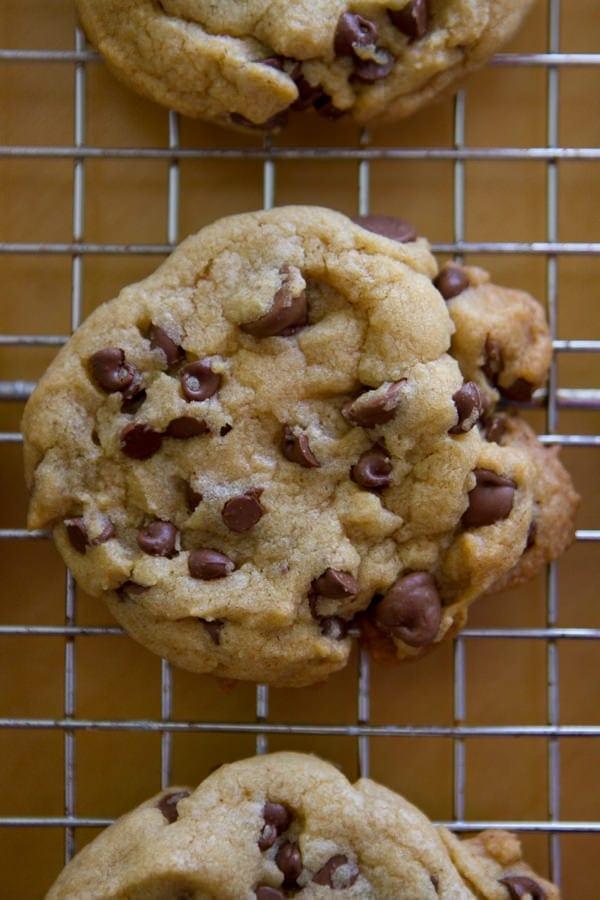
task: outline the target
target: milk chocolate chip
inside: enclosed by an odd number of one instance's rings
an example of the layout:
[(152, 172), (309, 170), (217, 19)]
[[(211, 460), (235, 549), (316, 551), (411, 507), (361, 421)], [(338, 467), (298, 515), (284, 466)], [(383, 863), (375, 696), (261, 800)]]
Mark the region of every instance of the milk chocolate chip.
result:
[(263, 809), (264, 825), (261, 831), (258, 842), (259, 848), (264, 851), (272, 846), (279, 835), (287, 830), (292, 820), (292, 816), (283, 804), (274, 803), (267, 801)]
[(377, 389), (369, 390), (358, 396), (355, 400), (349, 401), (342, 406), (342, 413), (352, 424), (367, 428), (371, 428), (389, 422), (394, 416), (401, 399), (403, 381), (385, 383)]
[(464, 269), (460, 266), (454, 263), (447, 263), (442, 269), (433, 282), (434, 285), (441, 294), (445, 300), (449, 300), (465, 291), (469, 286), (469, 279)]
[(524, 378), (518, 378), (510, 386), (506, 387), (498, 385), (498, 389), (503, 398), (516, 402), (523, 403), (529, 402), (532, 398), (536, 386)]
[(384, 78), (394, 69), (395, 59), (388, 51), (381, 48), (377, 48), (375, 58), (362, 59), (360, 58), (355, 59), (354, 66), (355, 77), (363, 82), (371, 83)]
[(499, 343), (488, 335), (484, 345), (484, 361), (481, 367), (484, 374), (491, 385), (497, 387), (497, 382), (503, 366), (502, 352)]
[(429, 17), (428, 0), (411, 0), (400, 10), (388, 10), (388, 14), (391, 21), (411, 42), (424, 37), (427, 32), (429, 21)]
[(378, 39), (378, 30), (375, 23), (356, 13), (346, 12), (341, 15), (337, 25), (334, 40), (334, 49), (336, 56), (342, 56), (353, 55), (356, 48), (360, 48), (376, 44)]
[(206, 548), (196, 549), (191, 551), (188, 558), (188, 566), (191, 577), (201, 580), (213, 580), (225, 577), (235, 570), (235, 563), (227, 556), (217, 551)]
[(327, 616), (319, 619), (321, 633), (330, 640), (342, 640), (348, 635), (348, 623), (342, 618), (335, 616)]
[(159, 802), (158, 807), (165, 818), (171, 824), (175, 822), (178, 818), (177, 804), (181, 800), (188, 797), (191, 793), (188, 791), (171, 792), (163, 796)]
[(135, 380), (141, 381), (139, 374), (135, 366), (126, 362), (124, 350), (118, 348), (105, 348), (94, 353), (90, 359), (92, 374), (97, 384), (107, 393), (124, 392), (131, 387)]
[(358, 461), (351, 469), (351, 479), (360, 486), (368, 490), (380, 490), (389, 486), (391, 482), (392, 463), (386, 449), (380, 444), (375, 444), (371, 449), (366, 451), (360, 456)]
[(84, 520), (81, 516), (76, 518), (68, 519), (64, 522), (66, 529), (68, 538), (71, 545), (78, 553), (85, 554), (87, 547), (90, 542)]
[(297, 435), (290, 426), (286, 425), (283, 430), (283, 436), (281, 448), (284, 456), (290, 461), (307, 468), (313, 468), (320, 467), (320, 463), (311, 451), (308, 439), (305, 434), (301, 434)]
[(351, 218), (353, 222), (365, 229), (401, 243), (416, 241), (417, 236), (417, 232), (411, 224), (403, 219), (386, 215), (376, 215), (363, 215)]
[[(349, 860), (348, 857), (342, 854), (337, 854), (330, 858), (318, 872), (313, 876), (313, 882), (321, 885), (325, 885), (337, 890), (343, 890), (352, 886), (358, 878), (360, 873), (358, 867), (355, 862)], [(338, 871), (343, 867), (343, 872)]]
[(223, 507), (221, 514), (225, 523), (230, 530), (239, 533), (247, 531), (253, 527), (260, 519), (263, 515), (265, 511), (260, 502), (259, 498), (262, 491), (256, 490), (250, 490), (244, 494), (234, 497), (227, 501)]
[(209, 431), (208, 425), (203, 420), (199, 420), (188, 416), (181, 416), (171, 421), (167, 427), (165, 434), (169, 437), (181, 440), (185, 440), (208, 433)]
[(138, 424), (132, 423), (123, 428), (120, 435), (121, 447), (123, 453), (131, 458), (139, 460), (144, 460), (149, 458), (155, 454), (161, 447), (163, 436), (145, 424)]
[(358, 593), (359, 587), (357, 580), (349, 573), (331, 568), (327, 568), (322, 575), (312, 582), (312, 590), (314, 594), (327, 598), (336, 599), (348, 599), (355, 596)]
[(220, 619), (208, 620), (200, 618), (199, 620), (215, 645), (220, 645), (221, 639), (221, 631), (225, 625), (224, 621)]
[(483, 400), (478, 386), (473, 382), (466, 382), (453, 396), (453, 400), (455, 405), (458, 417), (458, 423), (449, 430), (449, 434), (460, 434), (468, 432), (476, 423), (482, 414), (483, 410)]
[(308, 305), (305, 291), (295, 295), (292, 293), (290, 267), (286, 265), (282, 267), (281, 272), (283, 278), (281, 286), (275, 294), (270, 311), (258, 319), (241, 325), (241, 329), (254, 337), (261, 338), (275, 336), (288, 336), (293, 334), (308, 322)]
[(399, 578), (378, 603), (372, 608), (371, 617), (378, 628), (385, 633), (398, 638), (413, 647), (421, 647), (430, 644), (436, 636), (440, 625), (442, 605), (434, 579), (429, 572), (414, 572)]
[(137, 541), (140, 548), (146, 554), (157, 557), (172, 557), (175, 553), (175, 548), (178, 531), (171, 522), (155, 521), (142, 530), (138, 534)]
[(183, 367), (180, 373), (180, 379), (184, 396), (187, 401), (203, 401), (211, 397), (218, 391), (222, 380), (221, 375), (213, 371), (209, 358), (190, 363)]
[(170, 368), (176, 365), (185, 358), (185, 350), (179, 345), (168, 335), (166, 331), (159, 326), (152, 324), (150, 330), (150, 341), (152, 348), (160, 350), (165, 358), (166, 364)]
[(277, 889), (269, 886), (258, 886), (255, 892), (256, 900), (285, 900), (285, 895)]
[(479, 527), (492, 524), (505, 519), (509, 516), (513, 506), (516, 485), (513, 480), (486, 469), (475, 469), (476, 486), (468, 493), (469, 505), (461, 520), (464, 527)]
[(532, 879), (526, 876), (508, 876), (498, 881), (507, 888), (511, 900), (518, 900), (527, 896), (531, 896), (531, 900), (547, 900), (547, 894), (539, 883)]
[(303, 866), (301, 853), (297, 844), (290, 842), (286, 842), (281, 847), (277, 853), (275, 859), (276, 864), (284, 876), (284, 887), (289, 888), (295, 887)]

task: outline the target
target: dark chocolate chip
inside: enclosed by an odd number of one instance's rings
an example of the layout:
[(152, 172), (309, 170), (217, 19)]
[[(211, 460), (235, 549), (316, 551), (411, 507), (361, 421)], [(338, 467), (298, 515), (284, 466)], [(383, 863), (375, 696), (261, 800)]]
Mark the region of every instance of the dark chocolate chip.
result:
[(145, 424), (137, 423), (139, 424), (132, 423), (123, 428), (120, 435), (121, 448), (123, 453), (133, 459), (142, 460), (148, 459), (156, 453), (161, 447), (163, 436)]
[(473, 382), (466, 382), (453, 396), (453, 401), (455, 405), (458, 417), (458, 421), (456, 425), (449, 429), (449, 434), (460, 434), (468, 432), (477, 422), (482, 414), (483, 410), (483, 401), (481, 393), (477, 385)]
[(123, 398), (121, 408), (124, 413), (133, 414), (139, 410), (147, 398), (147, 392), (143, 389), (130, 396), (128, 394), (129, 392), (123, 394)]
[(389, 422), (394, 416), (401, 399), (403, 380), (389, 383), (383, 390), (381, 388), (369, 390), (361, 394), (354, 400), (348, 401), (342, 408), (342, 413), (352, 424), (367, 428), (371, 428)]
[(265, 512), (261, 504), (259, 499), (261, 491), (250, 490), (244, 494), (232, 498), (225, 503), (222, 509), (221, 515), (225, 523), (230, 530), (239, 533), (247, 531), (256, 525)]
[(87, 547), (90, 542), (84, 520), (81, 516), (76, 518), (68, 519), (64, 522), (66, 528), (69, 541), (72, 547), (80, 554), (85, 554)]
[(225, 621), (220, 619), (210, 620), (199, 618), (199, 620), (209, 635), (215, 645), (220, 645), (221, 639), (221, 631), (225, 625)]
[(484, 361), (482, 367), (482, 371), (492, 386), (496, 387), (498, 379), (503, 367), (502, 351), (499, 343), (488, 335), (485, 342), (484, 349)]
[(282, 267), (281, 272), (283, 277), (281, 286), (274, 295), (272, 307), (269, 312), (257, 319), (241, 325), (243, 331), (257, 338), (277, 336), (289, 336), (308, 323), (308, 305), (305, 291), (293, 296), (290, 284), (290, 269), (287, 265)]
[(114, 537), (116, 533), (115, 525), (110, 520), (106, 519), (105, 524), (100, 533), (93, 539), (89, 542), (93, 546), (98, 546), (106, 542)]
[(308, 439), (305, 434), (295, 434), (292, 428), (286, 425), (283, 431), (283, 437), (281, 447), (284, 457), (290, 461), (307, 468), (313, 468), (320, 467), (320, 463), (311, 451)]
[(537, 534), (538, 529), (536, 520), (532, 518), (527, 534), (525, 550), (528, 550), (535, 545)]
[(230, 114), (230, 120), (233, 124), (254, 130), (261, 131), (271, 131), (278, 130), (286, 125), (287, 121), (287, 116), (285, 111), (278, 113), (261, 123), (255, 123), (241, 114), (235, 112)]
[(526, 876), (508, 876), (499, 880), (507, 889), (511, 900), (518, 900), (528, 896), (533, 900), (547, 900), (547, 893), (538, 882)]
[(536, 386), (524, 378), (518, 378), (510, 386), (506, 387), (498, 385), (498, 389), (502, 397), (508, 400), (521, 403), (529, 402), (532, 398)]
[(301, 853), (297, 844), (290, 842), (286, 842), (281, 846), (276, 855), (275, 860), (277, 866), (284, 875), (284, 887), (289, 888), (295, 887), (303, 866)]
[(431, 643), (437, 635), (440, 626), (442, 605), (434, 579), (429, 572), (413, 572), (398, 579), (376, 605), (372, 609), (371, 616), (376, 626), (385, 633), (400, 639), (410, 646), (415, 647), (425, 646)]
[(175, 553), (175, 548), (178, 531), (171, 522), (155, 521), (150, 524), (138, 533), (137, 541), (140, 548), (143, 552), (151, 556), (160, 557), (172, 557)]
[(312, 592), (317, 595), (327, 598), (336, 599), (348, 599), (354, 597), (358, 593), (359, 587), (357, 580), (349, 573), (331, 568), (327, 568), (321, 575), (312, 582)]
[(371, 83), (385, 78), (393, 70), (395, 63), (395, 57), (387, 51), (380, 48), (378, 50), (379, 61), (372, 59), (355, 59), (354, 64), (354, 74), (356, 78), (367, 83)]
[(171, 421), (167, 427), (165, 434), (170, 437), (180, 440), (184, 440), (210, 432), (208, 426), (203, 420), (199, 420), (188, 416), (181, 416)]
[(334, 640), (342, 640), (348, 635), (348, 623), (339, 617), (335, 616), (328, 616), (320, 619), (320, 629), (322, 634), (329, 639)]
[(217, 551), (207, 548), (201, 548), (190, 551), (188, 562), (188, 566), (191, 577), (201, 580), (213, 580), (225, 577), (235, 570), (235, 563), (227, 556)]
[(280, 834), (287, 830), (292, 820), (292, 816), (283, 804), (274, 803), (267, 801), (263, 809), (264, 825), (261, 831), (258, 842), (259, 848), (263, 851), (270, 848)]
[(391, 21), (411, 42), (415, 40), (423, 38), (427, 32), (429, 21), (429, 17), (428, 0), (409, 0), (406, 6), (399, 10), (388, 10), (388, 14)]
[(170, 368), (176, 365), (185, 358), (185, 350), (179, 345), (168, 335), (166, 331), (159, 326), (152, 324), (150, 330), (150, 342), (152, 347), (161, 351), (165, 358), (166, 364)]
[(201, 493), (194, 490), (190, 484), (186, 483), (184, 488), (187, 507), (191, 514), (197, 507), (203, 498)]
[(337, 56), (344, 56), (353, 55), (355, 48), (360, 48), (376, 44), (379, 38), (377, 25), (373, 22), (356, 13), (346, 12), (341, 15), (338, 21), (334, 37), (334, 51)]
[(434, 285), (445, 300), (449, 300), (454, 297), (464, 292), (469, 286), (469, 280), (466, 272), (462, 267), (454, 263), (448, 263), (442, 269), (433, 282)]
[(148, 590), (148, 586), (141, 585), (133, 581), (126, 581), (118, 588), (116, 590), (120, 600), (124, 601), (130, 598), (143, 594)]
[(222, 379), (220, 374), (214, 372), (211, 367), (211, 360), (203, 359), (188, 364), (181, 369), (180, 376), (183, 394), (187, 401), (203, 401), (214, 395), (219, 389)]
[(92, 374), (97, 384), (107, 393), (124, 392), (129, 388), (136, 377), (140, 378), (137, 369), (131, 364), (126, 362), (124, 350), (118, 348), (105, 348), (94, 353), (90, 359)]
[[(330, 858), (318, 872), (314, 875), (313, 880), (314, 883), (328, 886), (333, 889), (342, 890), (349, 888), (355, 883), (360, 874), (359, 869), (355, 862), (349, 860), (348, 857), (342, 854), (337, 854)], [(342, 867), (346, 867), (346, 871), (342, 874), (338, 874), (338, 870)]]
[(478, 527), (492, 524), (505, 519), (509, 516), (513, 506), (516, 485), (513, 480), (486, 469), (475, 469), (476, 486), (468, 493), (469, 505), (461, 520), (464, 527)]
[(285, 900), (285, 895), (279, 890), (269, 886), (258, 886), (255, 892), (256, 900)]
[(413, 242), (417, 237), (417, 231), (410, 223), (403, 219), (386, 215), (362, 215), (352, 218), (353, 222), (365, 229), (401, 243)]
[(226, 436), (232, 429), (234, 427), (230, 424), (225, 424), (227, 425), (222, 426), (219, 431), (219, 435), (222, 437)]
[(389, 486), (391, 481), (392, 464), (387, 450), (381, 444), (375, 444), (371, 449), (366, 451), (360, 456), (358, 461), (351, 469), (351, 479), (363, 488), (370, 490), (380, 490)]
[(167, 794), (160, 799), (158, 806), (159, 809), (170, 825), (178, 819), (177, 803), (190, 795), (190, 791), (179, 791)]
[(502, 438), (506, 432), (506, 421), (504, 417), (498, 416), (488, 421), (485, 426), (485, 436), (488, 441), (500, 444)]

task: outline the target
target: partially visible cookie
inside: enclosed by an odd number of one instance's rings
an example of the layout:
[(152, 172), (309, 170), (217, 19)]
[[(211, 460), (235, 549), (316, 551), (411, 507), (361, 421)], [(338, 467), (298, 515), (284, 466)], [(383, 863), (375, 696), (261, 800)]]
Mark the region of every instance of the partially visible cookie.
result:
[(518, 838), (504, 831), (488, 831), (462, 842), (444, 828), (436, 828), (420, 811), (398, 795), (366, 778), (353, 785), (333, 766), (307, 754), (275, 753), (222, 766), (195, 789), (174, 788), (164, 791), (115, 822), (73, 859), (47, 894), (46, 900), (168, 900), (186, 897), (202, 900), (282, 900), (289, 897), (376, 900), (472, 900), (512, 900), (519, 897), (535, 900), (559, 900), (559, 891), (524, 864)]
[(445, 91), (467, 73), (483, 64), (516, 30), (531, 5), (531, 0), (371, 0), (349, 4), (341, 0), (249, 1), (245, 2), (196, 0), (76, 0), (88, 36), (118, 76), (141, 93), (180, 112), (239, 128), (266, 130), (281, 128), (290, 112), (311, 109), (330, 119), (348, 114), (361, 124), (407, 116)]

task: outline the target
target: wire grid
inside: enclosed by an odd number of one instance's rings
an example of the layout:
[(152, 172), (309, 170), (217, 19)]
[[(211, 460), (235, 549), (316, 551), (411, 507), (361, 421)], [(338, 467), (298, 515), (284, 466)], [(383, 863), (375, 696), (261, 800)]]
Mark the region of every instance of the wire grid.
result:
[[(100, 57), (87, 48), (82, 30), (75, 29), (74, 51), (18, 50), (0, 49), (0, 61), (60, 62), (74, 64), (74, 139), (72, 147), (0, 146), (0, 157), (70, 158), (74, 160), (72, 243), (0, 243), (0, 254), (58, 254), (71, 256), (71, 329), (78, 327), (82, 312), (84, 259), (91, 254), (166, 254), (179, 242), (180, 159), (262, 159), (263, 206), (268, 209), (275, 205), (277, 159), (356, 159), (358, 168), (357, 212), (369, 213), (370, 161), (382, 159), (448, 159), (454, 161), (453, 242), (433, 245), (435, 251), (452, 253), (458, 261), (467, 253), (541, 254), (546, 257), (547, 298), (554, 353), (548, 391), (539, 393), (535, 403), (546, 405), (546, 434), (541, 436), (543, 443), (585, 447), (600, 447), (600, 435), (566, 435), (557, 433), (559, 409), (600, 410), (600, 389), (558, 389), (556, 356), (559, 352), (600, 352), (600, 340), (557, 340), (556, 335), (558, 305), (557, 264), (559, 254), (599, 255), (600, 243), (558, 241), (558, 161), (569, 159), (600, 160), (600, 148), (569, 148), (559, 146), (559, 68), (563, 66), (600, 66), (600, 54), (560, 52), (560, 0), (548, 0), (549, 20), (548, 53), (498, 55), (492, 63), (501, 66), (543, 66), (547, 74), (547, 146), (535, 148), (468, 148), (464, 146), (466, 100), (463, 91), (455, 97), (453, 148), (372, 148), (365, 129), (356, 148), (277, 148), (266, 137), (261, 149), (180, 148), (178, 114), (169, 111), (168, 148), (102, 148), (86, 146), (86, 65)], [(66, 862), (75, 853), (74, 828), (105, 826), (112, 820), (77, 816), (75, 791), (76, 733), (83, 730), (141, 731), (161, 733), (161, 783), (164, 788), (171, 780), (172, 734), (182, 732), (255, 734), (257, 753), (267, 752), (269, 734), (346, 736), (356, 738), (359, 775), (370, 775), (370, 737), (426, 736), (451, 738), (453, 746), (453, 820), (442, 823), (458, 831), (470, 832), (489, 827), (503, 827), (522, 832), (542, 832), (548, 835), (551, 879), (561, 885), (560, 834), (600, 832), (599, 821), (563, 821), (560, 817), (560, 738), (565, 737), (600, 737), (600, 725), (559, 725), (559, 675), (557, 642), (562, 639), (599, 640), (600, 628), (558, 628), (558, 564), (547, 567), (546, 628), (465, 629), (454, 641), (454, 726), (370, 725), (369, 657), (364, 649), (359, 654), (356, 724), (328, 725), (269, 723), (269, 687), (257, 685), (255, 723), (172, 721), (172, 675), (168, 661), (161, 661), (161, 720), (84, 720), (76, 716), (76, 638), (88, 635), (123, 635), (120, 627), (83, 627), (76, 624), (76, 589), (71, 573), (66, 571), (64, 626), (0, 626), (0, 635), (64, 635), (64, 716), (59, 719), (0, 718), (1, 729), (60, 729), (64, 736), (64, 816), (0, 817), (0, 826), (56, 826), (64, 829)], [(87, 243), (83, 240), (85, 220), (85, 162), (95, 158), (145, 158), (169, 160), (166, 244), (124, 245)], [(491, 638), (536, 639), (546, 641), (547, 725), (466, 726), (465, 640)], [(477, 736), (534, 736), (548, 738), (548, 819), (543, 821), (465, 821), (466, 738)], [(465, 241), (465, 161), (474, 160), (539, 159), (546, 161), (547, 234), (545, 243), (473, 242)], [(0, 335), (0, 346), (61, 346), (68, 338), (63, 335)], [(24, 401), (35, 385), (26, 381), (0, 382), (0, 400)], [(49, 537), (48, 532), (12, 528), (0, 530), (0, 539), (36, 540)], [(600, 528), (577, 531), (577, 541), (600, 541)], [(21, 443), (20, 433), (0, 432), (0, 443)]]

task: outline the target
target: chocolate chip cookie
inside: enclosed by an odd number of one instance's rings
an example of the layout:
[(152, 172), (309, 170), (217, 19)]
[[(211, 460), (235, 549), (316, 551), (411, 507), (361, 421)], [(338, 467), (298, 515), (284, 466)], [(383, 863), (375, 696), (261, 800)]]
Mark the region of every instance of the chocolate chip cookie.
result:
[(117, 821), (86, 847), (67, 866), (47, 895), (47, 900), (174, 898), (202, 898), (206, 900), (283, 900), (290, 897), (395, 900), (400, 898), (462, 900), (478, 897), (493, 900), (530, 897), (534, 900), (558, 900), (558, 889), (535, 874), (523, 861), (518, 838), (504, 831), (485, 831), (475, 838), (461, 841), (444, 828), (434, 826), (424, 814), (402, 797), (366, 778), (352, 784), (333, 766), (307, 754), (275, 753), (222, 766), (195, 789), (174, 788), (164, 791)]
[(102, 53), (116, 75), (145, 95), (187, 115), (209, 119), (231, 127), (266, 130), (281, 128), (290, 113), (309, 109), (324, 117), (335, 118), (348, 114), (361, 124), (406, 116), (441, 94), (467, 73), (483, 64), (516, 30), (533, 0), (373, 0), (349, 4), (340, 0), (299, 0), (293, 2), (181, 0), (77, 0), (80, 15), (89, 38)]
[[(32, 528), (51, 527), (57, 546), (79, 583), (90, 594), (103, 597), (120, 623), (144, 645), (188, 670), (283, 685), (312, 684), (346, 664), (361, 612), (367, 628), (393, 643), (397, 656), (418, 656), (462, 625), (469, 604), (503, 579), (528, 576), (571, 541), (575, 493), (554, 455), (551, 484), (542, 474), (544, 453), (533, 438), (497, 440), (499, 427), (492, 419), (495, 397), (526, 381), (531, 391), (545, 381), (550, 341), (541, 310), (533, 298), (489, 284), (479, 270), (452, 270), (452, 292), (423, 239), (404, 221), (375, 216), (353, 221), (331, 210), (290, 207), (224, 219), (186, 240), (154, 274), (95, 311), (59, 353), (27, 404), (23, 425)], [(488, 346), (497, 346), (498, 366), (490, 369)], [(494, 303), (504, 307), (504, 318), (492, 315)]]

